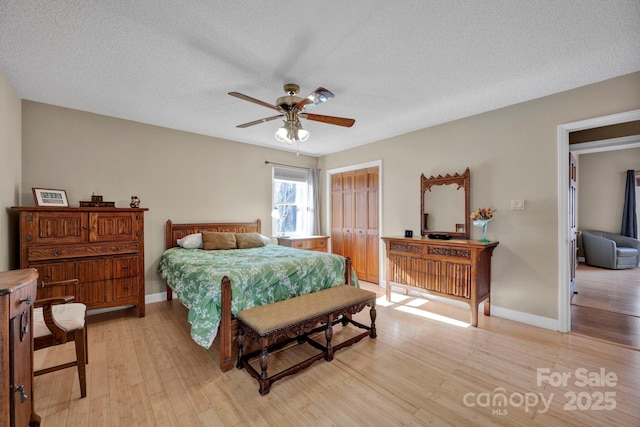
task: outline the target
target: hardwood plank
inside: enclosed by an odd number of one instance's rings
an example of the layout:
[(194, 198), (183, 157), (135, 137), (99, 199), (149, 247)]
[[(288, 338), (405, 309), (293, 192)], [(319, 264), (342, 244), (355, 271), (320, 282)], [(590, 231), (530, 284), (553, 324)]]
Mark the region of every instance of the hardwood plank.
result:
[(571, 301), (571, 316), (572, 332), (590, 337), (640, 349), (640, 268), (620, 270), (612, 270), (580, 264), (576, 271), (576, 289), (578, 293), (574, 295)]
[[(365, 339), (353, 346), (337, 352), (332, 362), (321, 361), (300, 373), (277, 382), (267, 396), (259, 396), (257, 382), (241, 369), (222, 373), (218, 367), (217, 344), (207, 351), (190, 340), (186, 309), (177, 301), (148, 304), (144, 319), (127, 312), (108, 313), (90, 316), (88, 322), (90, 362), (87, 366), (88, 397), (80, 400), (77, 388), (77, 370), (69, 369), (37, 377), (35, 383), (35, 410), (43, 417), (43, 426), (100, 426), (123, 425), (158, 426), (206, 426), (229, 425), (238, 426), (429, 425), (483, 425), (560, 426), (640, 425), (637, 403), (640, 399), (640, 351), (574, 334), (563, 334), (497, 318), (480, 316), (479, 328), (468, 327), (468, 309), (408, 296), (388, 306), (382, 297), (377, 308), (377, 340)], [(595, 392), (615, 392), (616, 409), (612, 410), (565, 410), (566, 393)], [(547, 411), (541, 404), (527, 409), (513, 405), (505, 407), (480, 405), (478, 399), (483, 396), (493, 398), (503, 390), (508, 396), (540, 394), (553, 398)], [(576, 368), (592, 373), (604, 369), (617, 375), (616, 386), (584, 387), (576, 384)], [(569, 372), (572, 378), (565, 384), (536, 383), (540, 368), (556, 374)], [(292, 347), (278, 355), (281, 364), (305, 356), (308, 346)], [(65, 353), (36, 352), (36, 367), (50, 358), (62, 359)], [(456, 325), (421, 316), (426, 313), (461, 321)], [(365, 282), (362, 286), (382, 295), (384, 291)], [(362, 311), (355, 319), (366, 322), (368, 314)]]

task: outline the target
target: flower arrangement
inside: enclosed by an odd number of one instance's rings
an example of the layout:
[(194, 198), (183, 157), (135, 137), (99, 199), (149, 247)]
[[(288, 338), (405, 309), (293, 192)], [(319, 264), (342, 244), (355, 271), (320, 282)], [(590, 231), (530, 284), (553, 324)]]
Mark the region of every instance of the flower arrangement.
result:
[(496, 210), (490, 207), (484, 207), (486, 208), (481, 208), (474, 211), (470, 214), (470, 218), (475, 221), (478, 220), (488, 220), (492, 219), (495, 211)]

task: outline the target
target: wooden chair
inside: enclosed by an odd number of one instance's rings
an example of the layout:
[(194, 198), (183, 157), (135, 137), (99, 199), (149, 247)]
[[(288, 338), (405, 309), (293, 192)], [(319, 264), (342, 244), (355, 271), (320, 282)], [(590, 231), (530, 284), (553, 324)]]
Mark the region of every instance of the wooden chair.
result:
[(38, 287), (37, 299), (34, 305), (34, 351), (53, 346), (75, 341), (76, 361), (41, 369), (34, 372), (36, 376), (75, 366), (77, 366), (81, 393), (82, 398), (86, 397), (86, 381), (85, 366), (88, 362), (87, 332), (86, 323), (86, 305), (81, 303), (75, 303), (77, 279), (46, 283), (42, 282)]

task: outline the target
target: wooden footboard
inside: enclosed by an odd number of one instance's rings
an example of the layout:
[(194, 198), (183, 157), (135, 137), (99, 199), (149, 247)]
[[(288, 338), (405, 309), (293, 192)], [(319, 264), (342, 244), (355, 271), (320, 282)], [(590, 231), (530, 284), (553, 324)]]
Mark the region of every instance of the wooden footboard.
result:
[[(237, 336), (238, 330), (238, 324), (237, 320), (231, 311), (232, 292), (230, 280), (225, 276), (221, 283), (221, 318), (217, 336), (220, 344), (220, 367), (223, 372), (232, 369), (235, 364), (233, 361), (234, 342)], [(261, 232), (261, 223), (259, 219), (255, 222), (246, 223), (207, 223), (175, 224), (168, 220), (166, 226), (166, 249), (177, 246), (176, 240), (191, 234), (198, 233), (203, 231), (232, 232), (236, 233)], [(352, 286), (352, 267), (350, 258), (345, 258), (345, 283)], [(166, 284), (167, 298), (168, 301), (172, 299), (172, 289)]]

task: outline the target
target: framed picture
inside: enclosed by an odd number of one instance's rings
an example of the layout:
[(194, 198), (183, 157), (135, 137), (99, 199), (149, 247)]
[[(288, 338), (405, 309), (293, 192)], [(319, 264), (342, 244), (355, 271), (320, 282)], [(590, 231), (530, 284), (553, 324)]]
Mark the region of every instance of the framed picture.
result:
[(46, 189), (40, 188), (32, 188), (35, 202), (36, 206), (59, 207), (69, 207), (67, 196), (65, 190)]

